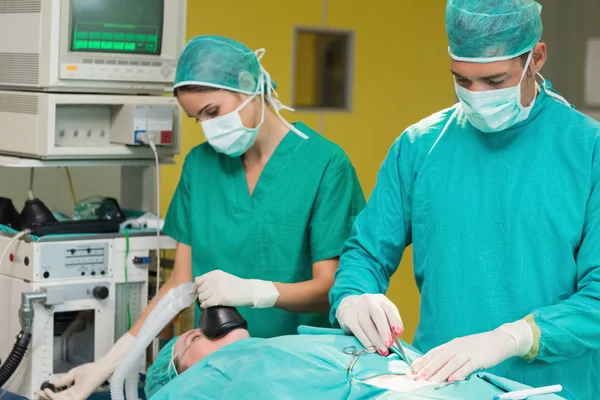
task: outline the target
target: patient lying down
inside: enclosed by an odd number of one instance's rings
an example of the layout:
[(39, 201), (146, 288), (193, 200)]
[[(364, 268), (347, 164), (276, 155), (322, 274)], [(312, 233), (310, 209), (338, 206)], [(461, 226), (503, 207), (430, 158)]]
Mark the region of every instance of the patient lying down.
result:
[[(146, 383), (147, 396), (151, 397), (157, 390), (208, 356), (233, 343), (245, 340), (251, 337), (246, 329), (236, 329), (217, 339), (211, 339), (203, 335), (201, 329), (192, 329), (171, 341), (161, 351), (155, 363), (148, 372)], [(378, 375), (363, 381), (379, 387), (405, 392), (420, 387), (429, 385), (429, 383), (420, 381), (416, 382), (409, 376), (410, 372), (404, 366), (396, 365), (403, 370), (403, 375)], [(253, 339), (263, 341), (276, 340), (280, 341), (286, 337), (292, 348), (298, 336), (297, 335), (271, 339)], [(323, 338), (320, 334), (316, 337)], [(272, 366), (277, 369), (277, 364)], [(353, 369), (357, 369), (357, 363)]]
[[(359, 353), (363, 348), (355, 338), (335, 329), (314, 328), (301, 326), (298, 334), (267, 339), (251, 338), (245, 329), (236, 329), (217, 339), (209, 339), (198, 329), (193, 329), (174, 339), (162, 348), (156, 361), (148, 370), (145, 389), (147, 397), (154, 400), (165, 399), (278, 399), (282, 398), (301, 399), (340, 399), (359, 398), (430, 399), (443, 398), (472, 399), (490, 399), (509, 390), (527, 388), (522, 385), (486, 374), (475, 375), (468, 381), (440, 388), (435, 384), (412, 379), (407, 365), (394, 354), (384, 358), (376, 353), (359, 355), (350, 372), (349, 367), (356, 356), (352, 354), (352, 345)], [(420, 355), (409, 348), (404, 348), (410, 357), (415, 358)], [(539, 400), (560, 399), (553, 396), (542, 396)]]

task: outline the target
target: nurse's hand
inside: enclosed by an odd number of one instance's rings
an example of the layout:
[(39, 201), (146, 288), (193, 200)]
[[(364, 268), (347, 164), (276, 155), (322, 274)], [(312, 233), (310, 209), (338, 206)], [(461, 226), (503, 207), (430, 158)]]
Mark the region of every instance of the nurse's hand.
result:
[(401, 335), (404, 331), (402, 321), (398, 310), (394, 304), (382, 294), (365, 294), (361, 295), (351, 295), (344, 298), (340, 303), (336, 312), (336, 317), (341, 327), (345, 332), (354, 334), (364, 347), (376, 346), (380, 354), (386, 357), (389, 352), (388, 349), (392, 347), (394, 339), (392, 335)]
[(48, 400), (77, 400), (86, 399), (100, 386), (109, 378), (127, 352), (133, 347), (136, 337), (126, 332), (113, 346), (108, 353), (94, 362), (85, 364), (72, 369), (65, 375), (52, 383), (57, 388), (69, 386), (66, 390), (55, 393), (49, 389), (45, 389), (38, 393), (39, 399)]
[(245, 306), (251, 306), (257, 308), (264, 308), (273, 307), (279, 297), (279, 293), (276, 288), (273, 282), (254, 279), (243, 279), (220, 270), (215, 270), (195, 278), (195, 283), (198, 288), (198, 298), (203, 309), (217, 305), (234, 307)]
[(523, 320), (504, 325), (495, 330), (455, 339), (430, 351), (422, 357), (414, 361), (413, 367), (416, 378), (435, 382), (453, 382), (467, 377), (475, 371), (493, 367), (514, 356), (525, 356), (531, 348), (533, 343), (533, 333), (528, 323)]

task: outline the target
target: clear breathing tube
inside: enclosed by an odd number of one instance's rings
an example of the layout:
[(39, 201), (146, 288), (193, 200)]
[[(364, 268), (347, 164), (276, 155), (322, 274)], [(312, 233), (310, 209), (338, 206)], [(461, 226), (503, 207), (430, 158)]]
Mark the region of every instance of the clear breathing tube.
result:
[(138, 399), (138, 368), (141, 359), (146, 349), (165, 326), (183, 310), (193, 304), (197, 296), (197, 287), (192, 281), (178, 286), (168, 291), (162, 299), (158, 302), (153, 310), (146, 319), (137, 337), (134, 345), (127, 353), (121, 361), (112, 377), (110, 387), (111, 399), (116, 400), (124, 400), (124, 383), (126, 398), (130, 400)]

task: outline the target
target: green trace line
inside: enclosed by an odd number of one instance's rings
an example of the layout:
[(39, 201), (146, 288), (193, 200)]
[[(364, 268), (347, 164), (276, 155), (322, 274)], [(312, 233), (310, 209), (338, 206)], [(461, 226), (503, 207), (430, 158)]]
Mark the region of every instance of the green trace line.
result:
[(105, 23), (104, 26), (110, 28), (119, 28), (130, 29), (134, 29), (138, 26), (136, 25), (121, 24)]
[(101, 25), (107, 27), (133, 27), (130, 29), (134, 29), (136, 27), (140, 27), (151, 28), (155, 30), (156, 31), (158, 30), (156, 25), (144, 25), (140, 24), (136, 25), (128, 24), (117, 24), (105, 22), (87, 22), (81, 21), (76, 23), (76, 31), (80, 24), (99, 25)]
[(154, 35), (139, 35), (131, 37), (116, 35), (115, 36), (109, 35), (103, 35), (102, 37), (98, 37), (98, 35), (92, 35), (85, 32), (77, 32), (75, 36), (76, 36), (75, 41), (83, 41), (94, 40), (106, 42), (127, 42), (148, 43), (152, 43), (157, 44), (158, 38)]

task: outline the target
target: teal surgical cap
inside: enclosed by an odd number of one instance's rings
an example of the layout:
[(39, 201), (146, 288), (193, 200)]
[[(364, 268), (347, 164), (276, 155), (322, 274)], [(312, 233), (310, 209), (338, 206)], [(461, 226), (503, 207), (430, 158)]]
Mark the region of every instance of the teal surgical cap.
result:
[[(257, 85), (261, 76), (265, 76), (259, 61), (265, 50), (253, 51), (243, 44), (230, 38), (218, 36), (197, 36), (188, 42), (181, 55), (178, 62), (175, 77), (174, 88), (190, 85), (206, 86), (238, 92), (250, 95), (255, 94), (258, 90)], [(276, 84), (272, 83), (274, 89)]]
[(446, 11), (446, 26), (449, 43), (449, 51), (452, 58), (459, 61), (486, 63), (514, 58), (529, 51), (541, 40), (542, 30), (541, 12), (542, 6), (534, 0), (448, 0)]
[(165, 345), (162, 348), (159, 352), (155, 361), (147, 370), (145, 384), (145, 389), (146, 397), (149, 399), (155, 394), (164, 386), (177, 376), (177, 374), (173, 367), (172, 361), (174, 345), (178, 337), (174, 337)]

